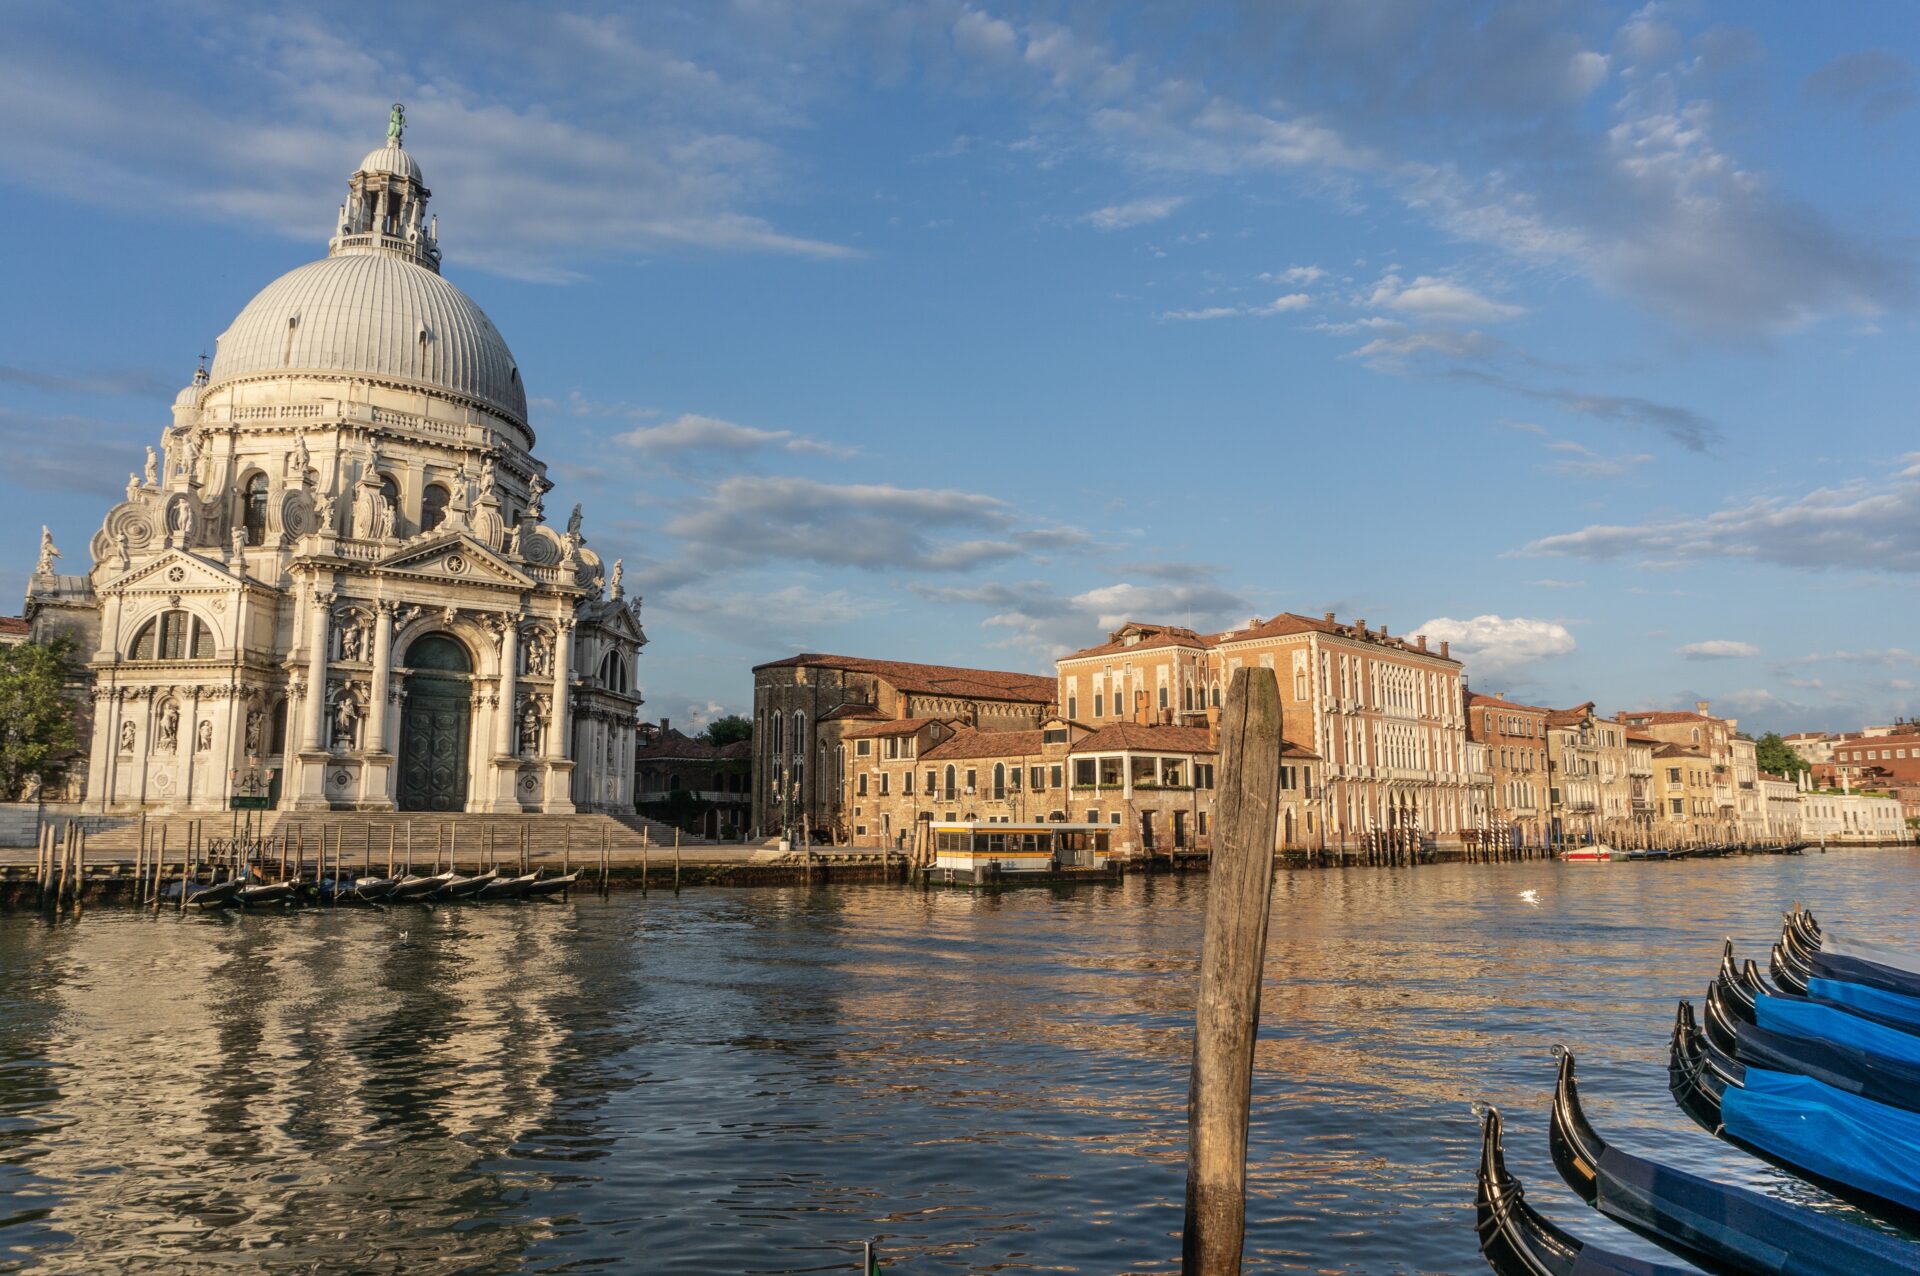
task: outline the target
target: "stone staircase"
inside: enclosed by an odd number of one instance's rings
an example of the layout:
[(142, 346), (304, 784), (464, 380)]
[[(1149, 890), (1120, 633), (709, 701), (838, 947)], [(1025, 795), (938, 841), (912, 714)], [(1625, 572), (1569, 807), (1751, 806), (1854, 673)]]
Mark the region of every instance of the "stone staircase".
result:
[[(567, 815), (436, 814), (415, 812), (266, 812), (253, 813), (253, 837), (298, 844), (309, 858), (314, 854), (323, 833), (330, 849), (338, 845), (351, 862), (372, 851), (375, 860), (384, 861), (390, 837), (398, 854), (403, 856), (410, 836), (416, 865), (451, 846), (463, 864), (490, 855), (502, 863), (517, 859), (523, 835), (533, 858), (556, 862), (569, 851), (577, 864), (597, 858), (603, 841), (611, 854), (674, 846), (675, 831), (672, 826), (630, 814), (618, 817), (599, 813)], [(246, 829), (245, 815), (237, 825), (229, 813), (149, 815), (145, 824), (149, 847), (164, 843), (169, 857), (186, 847), (196, 832), (204, 845), (232, 837), (236, 828)], [(88, 836), (88, 859), (132, 858), (140, 843), (142, 823), (138, 816)], [(714, 844), (682, 833), (679, 844), (689, 849)]]

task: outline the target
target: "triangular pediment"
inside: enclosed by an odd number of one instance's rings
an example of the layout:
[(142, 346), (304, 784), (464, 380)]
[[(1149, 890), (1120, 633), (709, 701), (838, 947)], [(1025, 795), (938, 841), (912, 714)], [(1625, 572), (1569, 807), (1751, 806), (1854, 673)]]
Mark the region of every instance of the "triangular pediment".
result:
[(245, 582), (221, 565), (184, 550), (169, 549), (152, 561), (108, 583), (104, 588), (116, 591), (138, 590), (175, 593), (212, 589), (228, 591)]
[(584, 610), (583, 618), (594, 624), (614, 632), (633, 642), (644, 644), (646, 640), (644, 632), (630, 605), (623, 599), (610, 599)]
[(537, 583), (481, 542), (464, 533), (453, 533), (427, 542), (408, 545), (374, 563), (375, 570), (399, 572), (453, 582), (492, 584), (527, 589), (537, 588)]

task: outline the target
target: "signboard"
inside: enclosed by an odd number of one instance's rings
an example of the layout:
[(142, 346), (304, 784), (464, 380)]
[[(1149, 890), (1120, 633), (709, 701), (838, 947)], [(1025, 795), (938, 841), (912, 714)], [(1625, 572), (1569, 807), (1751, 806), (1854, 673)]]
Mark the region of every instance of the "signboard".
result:
[(268, 796), (263, 795), (235, 795), (230, 798), (230, 810), (265, 810), (270, 809), (270, 802)]

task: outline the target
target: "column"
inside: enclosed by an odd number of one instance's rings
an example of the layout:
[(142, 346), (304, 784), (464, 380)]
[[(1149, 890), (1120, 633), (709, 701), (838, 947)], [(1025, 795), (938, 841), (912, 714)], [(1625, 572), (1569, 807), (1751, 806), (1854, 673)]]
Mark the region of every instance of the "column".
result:
[(547, 788), (543, 809), (548, 813), (571, 814), (576, 810), (571, 791), (575, 762), (570, 756), (570, 678), (573, 655), (573, 632), (576, 622), (569, 608), (555, 619), (556, 633), (553, 654), (552, 700), (548, 726), (546, 773)]
[(324, 747), (323, 732), (326, 720), (326, 699), (330, 608), (335, 599), (334, 593), (321, 591), (316, 586), (311, 596), (306, 724), (303, 735), (303, 749), (309, 752), (320, 752)]
[(389, 688), (392, 669), (392, 648), (394, 603), (382, 601), (376, 604), (376, 625), (373, 643), (371, 700), (367, 730), (367, 747), (370, 752), (384, 753), (389, 751), (387, 728), (388, 718)]
[(500, 707), (495, 732), (495, 755), (499, 757), (511, 757), (515, 752), (514, 744), (519, 622), (516, 616), (508, 616), (501, 638), (498, 690)]
[(558, 620), (554, 657), (554, 690), (551, 714), (549, 752), (550, 756), (559, 758), (568, 756), (568, 733), (570, 729), (570, 681), (574, 619), (569, 615)]

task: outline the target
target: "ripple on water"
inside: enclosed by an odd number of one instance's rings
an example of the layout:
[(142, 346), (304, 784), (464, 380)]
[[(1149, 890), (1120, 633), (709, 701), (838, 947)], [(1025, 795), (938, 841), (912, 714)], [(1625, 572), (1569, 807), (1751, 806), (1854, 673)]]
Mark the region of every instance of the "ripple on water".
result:
[[(664, 894), (552, 906), (178, 918), (100, 911), (75, 924), (0, 917), (0, 1268), (71, 1272), (222, 1270), (240, 1263), (269, 1270), (850, 1272), (860, 1239), (877, 1236), (898, 1272), (1166, 1272), (1178, 1269), (1187, 1061), (1204, 878), (1131, 879), (1119, 887), (979, 895), (874, 888)], [(1800, 860), (1579, 867), (1543, 864), (1284, 874), (1277, 880), (1250, 1148), (1249, 1270), (1320, 1273), (1478, 1271), (1470, 1219), (1479, 1099), (1507, 1111), (1509, 1159), (1545, 1212), (1593, 1240), (1648, 1254), (1558, 1186), (1543, 1138), (1554, 1041), (1574, 1044), (1593, 1117), (1624, 1145), (1692, 1170), (1825, 1204), (1820, 1194), (1702, 1134), (1675, 1110), (1665, 1090), (1664, 1048), (1674, 997), (1700, 995), (1726, 935), (1759, 956), (1793, 898), (1890, 940), (1912, 935), (1914, 854), (1860, 852)]]

